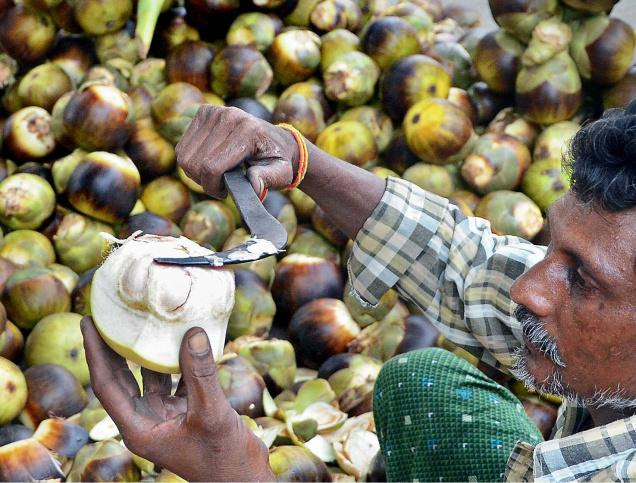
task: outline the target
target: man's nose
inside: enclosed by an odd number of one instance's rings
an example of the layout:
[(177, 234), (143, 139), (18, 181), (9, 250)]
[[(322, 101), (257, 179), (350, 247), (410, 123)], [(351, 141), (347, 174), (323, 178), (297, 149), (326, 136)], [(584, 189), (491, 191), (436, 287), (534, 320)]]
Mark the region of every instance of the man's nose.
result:
[(557, 294), (554, 283), (549, 274), (550, 270), (550, 263), (545, 260), (538, 263), (518, 278), (513, 284), (510, 291), (511, 297), (514, 302), (525, 306), (532, 312), (541, 318), (548, 317), (553, 313)]

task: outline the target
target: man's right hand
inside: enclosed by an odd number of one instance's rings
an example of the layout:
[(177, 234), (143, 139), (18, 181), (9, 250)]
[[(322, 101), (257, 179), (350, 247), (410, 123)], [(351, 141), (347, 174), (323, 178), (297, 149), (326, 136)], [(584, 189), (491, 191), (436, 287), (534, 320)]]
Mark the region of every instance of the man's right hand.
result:
[(223, 173), (245, 162), (249, 166), (247, 175), (256, 193), (260, 195), (265, 188), (277, 190), (287, 187), (294, 179), (298, 161), (298, 146), (292, 134), (284, 129), (249, 115), (240, 109), (202, 105), (176, 148), (177, 159), (180, 165), (191, 179), (200, 184), (209, 195), (220, 199), (226, 196), (223, 180)]

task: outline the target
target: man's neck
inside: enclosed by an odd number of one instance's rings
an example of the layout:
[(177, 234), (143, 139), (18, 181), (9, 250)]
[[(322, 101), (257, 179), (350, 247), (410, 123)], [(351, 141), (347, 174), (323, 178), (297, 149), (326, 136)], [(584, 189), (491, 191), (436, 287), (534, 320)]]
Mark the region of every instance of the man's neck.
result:
[(595, 427), (602, 426), (618, 420), (630, 417), (636, 414), (636, 408), (631, 408), (623, 410), (618, 410), (605, 407), (599, 408), (587, 407)]

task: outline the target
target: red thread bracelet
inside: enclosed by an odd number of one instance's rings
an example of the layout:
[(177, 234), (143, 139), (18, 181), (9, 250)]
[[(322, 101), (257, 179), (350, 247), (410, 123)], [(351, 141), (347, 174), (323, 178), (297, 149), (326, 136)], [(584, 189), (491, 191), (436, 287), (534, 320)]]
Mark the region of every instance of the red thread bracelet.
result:
[(298, 171), (296, 177), (286, 189), (290, 190), (296, 188), (303, 180), (306, 174), (308, 166), (308, 152), (306, 144), (301, 133), (292, 125), (284, 123), (281, 123), (276, 125), (291, 132), (297, 143), (299, 151)]

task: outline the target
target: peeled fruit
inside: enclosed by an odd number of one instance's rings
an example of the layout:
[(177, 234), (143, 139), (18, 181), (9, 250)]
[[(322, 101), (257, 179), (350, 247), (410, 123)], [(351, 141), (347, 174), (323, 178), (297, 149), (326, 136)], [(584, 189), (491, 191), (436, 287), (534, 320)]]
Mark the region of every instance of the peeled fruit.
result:
[(206, 255), (212, 252), (185, 238), (160, 237), (152, 235), (144, 235), (136, 238), (130, 238), (114, 251), (94, 274), (91, 291), (91, 310), (96, 327), (109, 346), (121, 355), (134, 362), (157, 371), (167, 373), (180, 373), (178, 357), (181, 341), (187, 329), (197, 326), (205, 329), (210, 339), (216, 360), (222, 352), (227, 324), (234, 302), (234, 278), (229, 270), (213, 270), (197, 267), (183, 267), (157, 264), (153, 262), (154, 257), (172, 257)]
[(475, 137), (471, 121), (463, 111), (448, 101), (443, 99), (433, 98), (421, 101), (411, 107), (404, 118), (403, 127), (409, 148), (425, 162), (435, 164), (451, 164), (463, 158), (471, 148)]
[(79, 274), (96, 266), (102, 261), (108, 250), (108, 242), (100, 236), (101, 232), (112, 234), (112, 228), (109, 226), (76, 213), (71, 212), (64, 216), (53, 238), (55, 249), (61, 262)]
[(60, 68), (57, 64), (50, 62), (39, 65), (28, 71), (20, 81), (17, 92), (23, 105), (28, 106), (37, 106), (43, 108), (50, 112), (56, 101), (64, 94), (73, 89), (73, 84), (71, 80), (61, 67)]
[(310, 77), (320, 63), (320, 39), (317, 34), (309, 30), (300, 29), (296, 30), (289, 30), (281, 33), (276, 36), (269, 50), (268, 57), (272, 65), (275, 77), (281, 84), (286, 85), (302, 81)]
[(632, 26), (618, 18), (610, 18), (605, 15), (599, 15), (583, 21), (580, 25), (575, 26), (570, 51), (582, 78), (603, 85), (611, 85), (616, 83), (624, 77), (632, 63), (636, 41), (636, 35)]
[(404, 19), (399, 17), (388, 16), (372, 21), (365, 29), (365, 33), (361, 40), (362, 50), (368, 54), (379, 66), (383, 70), (389, 67), (398, 60), (409, 55), (420, 53), (420, 45), (417, 32), (413, 26)]
[(66, 418), (79, 413), (86, 405), (88, 401), (87, 395), (76, 377), (64, 367), (53, 364), (43, 364), (28, 368), (24, 373), (28, 389), (28, 395), (26, 404), (20, 418), (25, 425), (36, 429), (41, 421), (54, 416)]
[(582, 102), (582, 84), (575, 64), (567, 51), (563, 51), (544, 63), (534, 67), (525, 67), (520, 70), (516, 83), (516, 101), (519, 111), (528, 119), (540, 124), (551, 124), (571, 118), (578, 110)]
[(490, 0), (489, 3), (492, 14), (496, 22), (509, 33), (524, 42), (528, 42), (534, 29), (538, 23), (549, 18), (557, 12), (559, 6), (557, 0), (523, 0), (516, 2), (512, 2), (505, 0)]
[(5, 149), (13, 156), (19, 160), (30, 160), (42, 158), (52, 153), (56, 145), (55, 137), (52, 128), (52, 120), (51, 116), (45, 109), (35, 106), (30, 106), (20, 109), (11, 115), (6, 121), (3, 128), (3, 144)]
[(30, 64), (36, 61), (47, 53), (54, 43), (57, 29), (51, 18), (48, 14), (27, 7), (23, 5), (14, 5), (3, 14), (0, 14), (0, 46), (5, 53), (22, 64)]
[(496, 30), (484, 36), (477, 45), (473, 59), (474, 64), (481, 79), (488, 84), (490, 88), (499, 93), (506, 93), (513, 92), (515, 88), (515, 82), (520, 66), (520, 60), (525, 48), (523, 44), (503, 30)]
[(570, 181), (567, 175), (563, 172), (562, 168), (561, 161), (557, 159), (544, 159), (535, 162), (529, 167), (524, 176), (522, 186), (523, 192), (527, 195), (546, 213), (551, 205), (569, 191), (570, 187)]
[[(78, 211), (108, 223), (121, 222), (127, 217), (133, 208), (137, 199), (140, 186), (140, 177), (139, 172), (131, 160), (108, 152), (98, 151), (86, 155), (71, 174), (67, 186), (67, 195), (70, 202)], [(112, 195), (117, 192), (117, 196)]]
[(144, 118), (138, 120), (134, 123), (131, 135), (127, 143), (124, 147), (125, 151), (137, 168), (141, 177), (145, 182), (163, 175), (170, 174), (174, 169), (176, 162), (176, 157), (173, 145), (161, 136), (154, 126), (151, 118)]
[(316, 369), (327, 359), (331, 356), (345, 351), (348, 343), (353, 340), (360, 330), (358, 326), (352, 318), (343, 302), (337, 299), (321, 298), (310, 302), (304, 305), (294, 313), (289, 324), (289, 332), (290, 340), (294, 346), (299, 363), (306, 367)]
[(353, 51), (343, 54), (333, 61), (323, 72), (323, 80), (327, 97), (332, 100), (337, 101), (349, 106), (356, 106), (364, 104), (372, 98), (380, 72), (377, 66), (369, 56), (361, 52)]
[(269, 289), (257, 274), (248, 270), (240, 269), (234, 271), (236, 288), (234, 296), (235, 302), (228, 324), (227, 332), (230, 339), (234, 339), (241, 336), (249, 335), (261, 337), (267, 336), (276, 312), (276, 307)]
[(580, 128), (580, 125), (571, 121), (563, 121), (552, 125), (543, 130), (536, 140), (533, 153), (533, 159), (535, 162), (543, 160), (554, 160), (560, 162), (567, 150), (570, 141)]
[(76, 21), (81, 27), (84, 32), (91, 35), (100, 35), (118, 30), (124, 26), (133, 12), (133, 4), (132, 0), (78, 0), (74, 5), (74, 12)]
[(148, 211), (164, 217), (176, 223), (178, 223), (191, 206), (191, 196), (187, 187), (177, 179), (169, 176), (162, 176), (154, 180), (147, 184), (142, 193), (140, 199)]
[(262, 378), (250, 363), (238, 355), (219, 363), (217, 370), (217, 377), (220, 385), (224, 392), (225, 396), (232, 407), (238, 414), (248, 416), (253, 418), (256, 417), (264, 416), (263, 401), (263, 393), (265, 389), (265, 384)]
[[(0, 406), (0, 426), (1, 426), (15, 419), (21, 412), (27, 400), (27, 387), (25, 378), (19, 367), (9, 360), (0, 356), (0, 395), (3, 402)], [(0, 468), (4, 465), (0, 464)]]
[(486, 134), (477, 141), (472, 151), (466, 158), (461, 167), (461, 174), (464, 180), (475, 190), (481, 194), (503, 189), (512, 190), (516, 189), (519, 185), (525, 172), (532, 160), (529, 150), (522, 142), (510, 136), (494, 134)]
[(52, 480), (63, 480), (65, 475), (58, 460), (49, 452), (45, 446), (33, 438), (28, 438), (23, 440), (17, 441), (0, 447), (0, 479), (3, 481), (29, 481)]
[(504, 190), (492, 192), (483, 197), (475, 211), (475, 216), (484, 218), (490, 222), (492, 232), (498, 235), (513, 235), (530, 240), (543, 228), (543, 220), (540, 209), (532, 200), (522, 193)]
[(0, 257), (10, 260), (13, 265), (20, 268), (31, 266), (40, 266), (45, 267), (55, 261), (55, 252), (51, 243), (47, 237), (36, 231), (32, 230), (17, 230), (7, 234), (0, 242)]
[(221, 201), (205, 200), (193, 205), (185, 214), (181, 220), (180, 225), (183, 235), (193, 241), (198, 243), (202, 246), (216, 250), (220, 249), (227, 238), (235, 228), (235, 224), (233, 214)]
[(199, 41), (187, 41), (170, 50), (166, 59), (166, 75), (169, 82), (186, 82), (191, 84), (203, 91), (208, 89), (210, 81), (210, 64), (214, 56), (214, 51), (206, 43)]
[(377, 148), (373, 135), (369, 129), (361, 123), (356, 121), (339, 121), (332, 124), (322, 131), (316, 140), (316, 146), (334, 156), (357, 166), (363, 166), (375, 160), (377, 156)]
[(276, 303), (277, 309), (280, 313), (288, 316), (292, 314), (303, 305), (315, 299), (334, 297), (341, 297), (343, 288), (343, 278), (339, 267), (334, 262), (321, 258), (299, 254), (292, 254), (285, 257), (279, 262), (272, 288), (272, 294)]
[(82, 385), (87, 385), (90, 381), (89, 372), (84, 353), (83, 340), (80, 328), (81, 315), (72, 313), (56, 313), (43, 318), (30, 333), (26, 340), (25, 353), (27, 364), (31, 366), (49, 363), (63, 366), (75, 375)]
[(30, 329), (40, 320), (47, 315), (54, 313), (68, 311), (70, 307), (70, 297), (63, 283), (58, 280), (49, 269), (37, 267), (20, 269), (13, 273), (7, 281), (2, 299), (10, 319), (21, 328)]
[(182, 233), (180, 228), (174, 223), (168, 219), (148, 211), (145, 211), (140, 213), (130, 216), (120, 228), (119, 233), (119, 238), (127, 238), (137, 231), (142, 231), (143, 234), (152, 234), (154, 235), (180, 237)]
[(218, 95), (224, 97), (250, 97), (262, 95), (268, 89), (273, 77), (272, 69), (267, 61), (259, 51), (252, 47), (236, 45), (229, 45), (215, 55), (210, 65), (211, 75), (211, 88)]
[(70, 482), (79, 481), (139, 481), (141, 474), (139, 468), (135, 465), (132, 453), (117, 441), (110, 439), (84, 446), (77, 453), (70, 471), (66, 480)]
[(269, 463), (274, 474), (279, 481), (331, 481), (332, 479), (328, 469), (324, 462), (307, 449), (297, 446), (278, 446), (269, 452)]
[(31, 230), (38, 228), (53, 212), (55, 208), (55, 194), (51, 185), (35, 174), (20, 173), (9, 176), (0, 182), (0, 222), (15, 230), (20, 230), (24, 229)]

